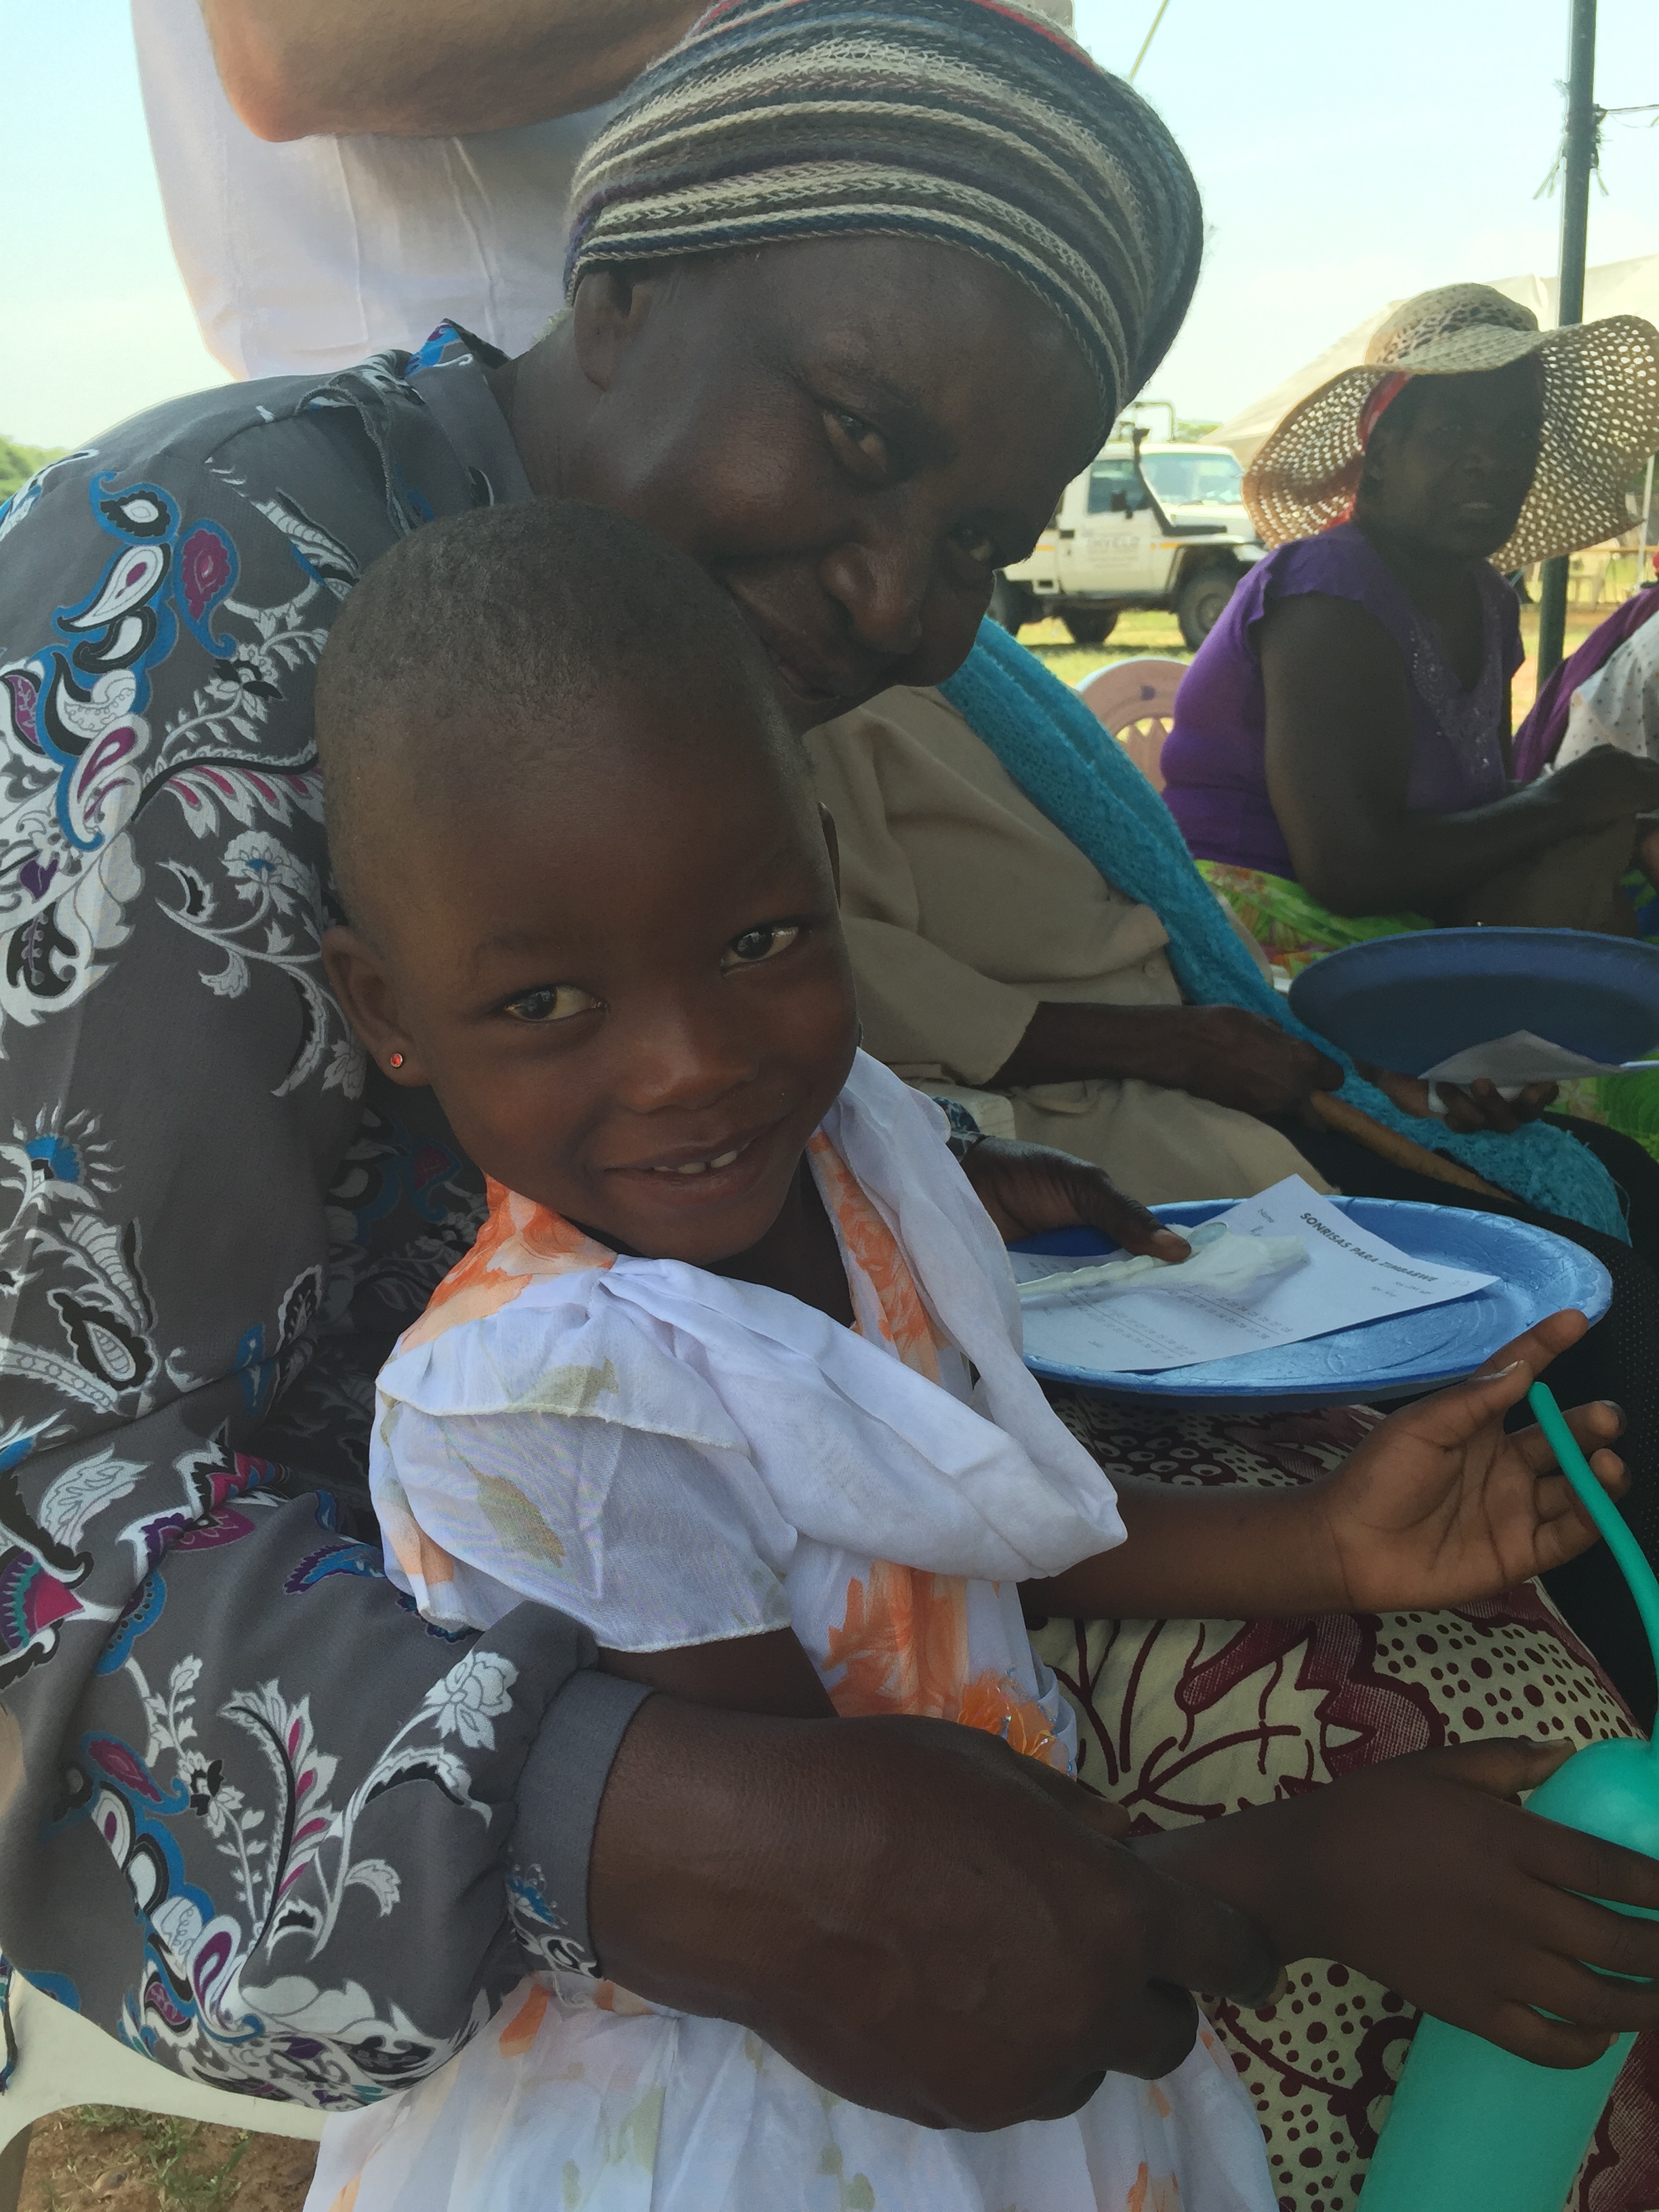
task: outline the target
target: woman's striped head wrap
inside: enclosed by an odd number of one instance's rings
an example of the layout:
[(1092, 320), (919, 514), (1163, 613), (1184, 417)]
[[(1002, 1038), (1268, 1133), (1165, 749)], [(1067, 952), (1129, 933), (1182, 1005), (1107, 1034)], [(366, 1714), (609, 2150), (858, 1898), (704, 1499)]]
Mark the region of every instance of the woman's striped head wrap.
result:
[(997, 0), (719, 0), (675, 48), (638, 78), (588, 150), (572, 184), (576, 214), (567, 266), (568, 295), (588, 268), (729, 252), (763, 245), (843, 235), (886, 234), (932, 239), (992, 260), (1026, 284), (1068, 327), (1094, 372), (1107, 425), (1146, 380), (1179, 329), (1195, 282), (1202, 235), (1199, 195), (1182, 155), (1160, 120), (1127, 85), (1104, 72), (1049, 21)]

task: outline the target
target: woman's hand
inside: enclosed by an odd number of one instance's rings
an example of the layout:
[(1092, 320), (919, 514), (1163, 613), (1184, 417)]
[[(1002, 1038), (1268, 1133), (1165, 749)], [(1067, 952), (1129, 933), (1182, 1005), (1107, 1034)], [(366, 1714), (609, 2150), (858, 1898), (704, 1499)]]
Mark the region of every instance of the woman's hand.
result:
[(592, 1936), (604, 1972), (655, 2002), (745, 2024), (830, 2093), (927, 2126), (987, 2130), (1076, 2111), (1109, 2069), (1153, 2079), (1178, 2065), (1192, 2048), (1199, 2022), (1192, 1988), (1263, 2002), (1279, 1966), (1256, 1928), (1210, 1890), (1171, 1879), (1124, 1845), (1122, 1814), (981, 1730), (915, 1717), (791, 1722), (720, 1711), (658, 1695), (642, 1705), (624, 1737), (600, 1803), (589, 1879)]
[(1591, 830), (1628, 816), (1632, 817), (1659, 809), (1659, 763), (1602, 744), (1527, 787), (1536, 790), (1543, 799), (1565, 810), (1576, 826)]
[(1209, 1888), (1260, 1925), (1280, 1957), (1334, 1957), (1401, 1991), (1422, 2008), (1539, 2064), (1571, 2068), (1593, 2063), (1618, 2033), (1659, 2027), (1659, 1924), (1617, 1915), (1593, 1899), (1659, 1908), (1659, 1862), (1524, 1812), (1507, 1799), (1546, 1780), (1571, 1746), (1493, 1740), (1395, 1759), (1275, 1804), (1135, 1842), (1133, 1851), (1181, 1881)]
[(1230, 1006), (1172, 1008), (1181, 1023), (1177, 1041), (1181, 1056), (1170, 1086), (1255, 1116), (1270, 1118), (1303, 1110), (1313, 1092), (1336, 1091), (1346, 1079), (1340, 1065), (1267, 1016)]
[(983, 1137), (969, 1150), (963, 1165), (970, 1182), (1006, 1243), (1061, 1228), (1085, 1226), (1096, 1229), (1129, 1252), (1176, 1262), (1191, 1255), (1187, 1241), (1159, 1223), (1146, 1208), (1121, 1193), (1102, 1169), (1060, 1151), (1015, 1140)]
[[(1468, 1134), (1487, 1132), (1509, 1134), (1536, 1120), (1555, 1103), (1559, 1087), (1553, 1082), (1529, 1084), (1512, 1100), (1505, 1100), (1492, 1079), (1482, 1077), (1467, 1086), (1443, 1084), (1437, 1085), (1447, 1127), (1452, 1133)], [(1434, 1118), (1426, 1079), (1358, 1062), (1360, 1072), (1402, 1111), (1424, 1118)]]
[[(1585, 1332), (1585, 1316), (1570, 1309), (1552, 1316), (1500, 1352), (1483, 1375), (1420, 1401), (1382, 1422), (1337, 1471), (1302, 1494), (1316, 1519), (1310, 1558), (1328, 1550), (1333, 1609), (1368, 1612), (1450, 1607), (1504, 1590), (1574, 1558), (1596, 1540), (1595, 1530), (1536, 1426), (1506, 1435), (1502, 1421), (1540, 1371)], [(1625, 1425), (1619, 1408), (1598, 1401), (1566, 1416), (1599, 1480), (1616, 1498), (1628, 1486), (1621, 1461), (1608, 1449)]]

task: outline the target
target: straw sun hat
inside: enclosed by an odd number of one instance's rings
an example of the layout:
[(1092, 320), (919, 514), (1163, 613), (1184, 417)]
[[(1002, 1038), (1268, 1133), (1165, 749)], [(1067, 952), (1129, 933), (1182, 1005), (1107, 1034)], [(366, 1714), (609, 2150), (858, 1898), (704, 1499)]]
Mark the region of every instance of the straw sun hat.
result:
[(1629, 314), (1541, 332), (1530, 311), (1484, 284), (1457, 284), (1422, 293), (1398, 307), (1372, 335), (1363, 366), (1342, 372), (1297, 404), (1266, 439), (1244, 477), (1243, 498), (1261, 540), (1270, 547), (1313, 535), (1344, 518), (1359, 483), (1363, 456), (1361, 416), (1375, 388), (1392, 375), (1456, 375), (1494, 370), (1529, 354), (1540, 361), (1545, 390), (1543, 445), (1531, 489), (1510, 540), (1491, 557), (1504, 573), (1619, 535), (1630, 526), (1625, 486), (1659, 443), (1659, 330)]

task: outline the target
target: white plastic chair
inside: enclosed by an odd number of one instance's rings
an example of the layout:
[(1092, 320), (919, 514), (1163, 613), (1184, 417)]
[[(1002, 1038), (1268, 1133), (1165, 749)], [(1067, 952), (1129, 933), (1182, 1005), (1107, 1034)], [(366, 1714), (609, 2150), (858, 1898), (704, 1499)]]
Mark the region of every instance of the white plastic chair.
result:
[[(6, 2152), (34, 2122), (72, 2106), (96, 2104), (163, 2113), (239, 2130), (317, 2140), (322, 2134), (325, 2116), (307, 2108), (205, 2087), (140, 2055), (38, 1990), (14, 1971), (10, 1982), (9, 2009), (16, 2056), (9, 2078), (0, 2095), (0, 2208), (17, 2201), (4, 2191), (13, 2174)], [(21, 2182), (21, 2160), (16, 2162), (16, 2181)]]
[(1118, 740), (1157, 791), (1164, 787), (1159, 763), (1164, 744), (1172, 728), (1176, 694), (1188, 664), (1163, 656), (1140, 656), (1109, 665), (1081, 681), (1075, 688), (1105, 729)]

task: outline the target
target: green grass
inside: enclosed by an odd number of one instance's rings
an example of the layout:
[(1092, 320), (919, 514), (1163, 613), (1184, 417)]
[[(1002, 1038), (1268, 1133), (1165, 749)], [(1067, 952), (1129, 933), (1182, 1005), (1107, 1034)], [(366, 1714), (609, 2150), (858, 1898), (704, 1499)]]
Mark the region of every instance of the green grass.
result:
[(136, 2135), (162, 2212), (214, 2212), (233, 2200), (235, 2172), (248, 2147), (250, 2137), (246, 2132), (237, 2137), (228, 2154), (216, 2164), (202, 2165), (203, 2125), (175, 2116), (132, 2112), (116, 2107), (88, 2106), (78, 2108), (76, 2117), (92, 2135), (129, 2130)]
[[(1020, 641), (1041, 658), (1061, 680), (1072, 685), (1097, 670), (1127, 657), (1152, 654), (1189, 662), (1192, 656), (1182, 642), (1175, 615), (1154, 611), (1134, 611), (1121, 615), (1109, 638), (1100, 647), (1075, 646), (1058, 618), (1026, 625), (1020, 632)], [(1568, 605), (1564, 649), (1568, 655), (1616, 608), (1633, 581), (1635, 563), (1632, 554), (1613, 564), (1599, 606)], [(1522, 608), (1522, 634), (1527, 658), (1513, 683), (1513, 714), (1517, 723), (1531, 705), (1535, 693), (1538, 611), (1535, 605)]]
[(1134, 656), (1154, 655), (1188, 661), (1193, 657), (1183, 643), (1175, 615), (1154, 611), (1130, 611), (1121, 616), (1109, 639), (1100, 646), (1080, 647), (1073, 643), (1059, 619), (1049, 619), (1024, 626), (1019, 641), (1037, 654), (1061, 680), (1071, 685), (1103, 667)]

